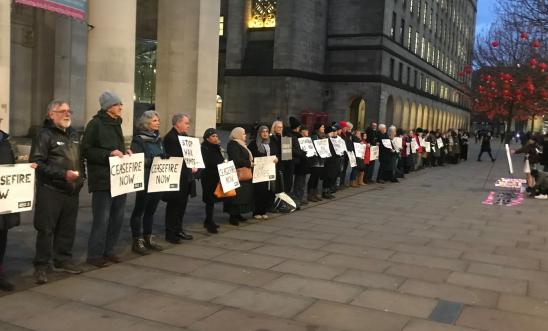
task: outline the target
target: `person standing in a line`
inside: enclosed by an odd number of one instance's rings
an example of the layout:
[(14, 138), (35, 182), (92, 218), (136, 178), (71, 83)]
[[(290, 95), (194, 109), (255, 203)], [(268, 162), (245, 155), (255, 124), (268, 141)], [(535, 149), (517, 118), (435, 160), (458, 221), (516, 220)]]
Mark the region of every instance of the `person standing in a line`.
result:
[(97, 113), (86, 126), (82, 142), (82, 153), (87, 162), (88, 176), (88, 187), (92, 197), (92, 226), (88, 244), (87, 263), (97, 267), (104, 267), (114, 263), (120, 263), (121, 259), (114, 252), (123, 223), (125, 206), (127, 195), (123, 194), (115, 197), (111, 197), (110, 184), (110, 172), (109, 157), (121, 157), (132, 154), (131, 150), (126, 150), (122, 128), (122, 115), (123, 105), (121, 100), (115, 93), (106, 91), (102, 93), (99, 99), (101, 109)]
[(131, 145), (131, 149), (133, 153), (144, 153), (145, 162), (144, 179), (144, 183), (145, 189), (136, 193), (135, 204), (130, 219), (130, 223), (132, 234), (132, 251), (138, 254), (143, 255), (148, 254), (150, 249), (158, 251), (162, 250), (162, 246), (155, 242), (152, 234), (152, 230), (155, 212), (160, 201), (162, 193), (158, 192), (148, 193), (148, 185), (151, 167), (155, 157), (166, 157), (161, 138), (159, 134), (160, 120), (159, 114), (152, 110), (144, 112), (138, 120), (136, 133), (133, 138)]
[(205, 169), (202, 170), (200, 174), (200, 180), (202, 187), (202, 199), (205, 204), (205, 213), (206, 215), (203, 226), (210, 233), (218, 233), (219, 226), (213, 221), (214, 204), (218, 201), (214, 193), (220, 181), (217, 165), (223, 163), (225, 160), (221, 151), (220, 140), (217, 131), (213, 128), (209, 128), (204, 133), (201, 148), (202, 155), (205, 165)]
[(48, 105), (46, 118), (41, 129), (33, 140), (29, 160), (37, 164), (36, 171), (37, 178), (36, 205), (34, 217), (34, 226), (37, 232), (36, 241), (36, 251), (34, 260), (36, 284), (42, 284), (47, 283), (47, 272), (53, 258), (53, 270), (74, 274), (80, 274), (83, 270), (72, 263), (72, 251), (76, 230), (76, 223), (79, 206), (79, 193), (83, 185), (85, 177), (85, 168), (80, 156), (80, 143), (78, 135), (71, 125), (71, 111), (68, 101), (54, 100)]
[[(168, 192), (164, 194), (164, 200), (166, 200), (165, 223), (165, 240), (174, 244), (181, 244), (181, 240), (192, 240), (194, 236), (183, 231), (183, 219), (185, 214), (189, 196), (196, 196), (196, 192), (195, 173), (199, 170), (195, 168), (188, 168), (184, 161), (180, 177), (179, 191), (173, 192)], [(178, 113), (172, 116), (172, 129), (164, 136), (164, 149), (167, 155), (171, 157), (183, 157), (183, 151), (179, 140), (179, 136), (188, 136), (188, 131), (190, 127), (190, 116), (182, 113)]]
[[(256, 219), (269, 219), (267, 213), (272, 207), (274, 199), (274, 195), (272, 190), (275, 184), (275, 181), (265, 181), (267, 182), (254, 183), (253, 186), (254, 203), (253, 210), (253, 217)], [(259, 157), (266, 157), (271, 156), (270, 134), (267, 126), (260, 126), (256, 135), (256, 139), (249, 144), (248, 147), (254, 158)], [(274, 156), (274, 162), (277, 163), (278, 159)]]

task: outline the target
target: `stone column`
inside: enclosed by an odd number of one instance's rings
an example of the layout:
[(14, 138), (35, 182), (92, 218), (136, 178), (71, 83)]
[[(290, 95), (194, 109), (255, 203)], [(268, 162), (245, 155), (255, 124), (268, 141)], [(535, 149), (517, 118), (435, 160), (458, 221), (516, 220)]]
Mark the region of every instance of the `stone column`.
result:
[(95, 115), (100, 108), (98, 100), (101, 93), (108, 90), (114, 92), (121, 98), (124, 105), (123, 115), (123, 132), (126, 137), (132, 135), (133, 125), (134, 82), (135, 62), (136, 18), (137, 0), (94, 0), (88, 2), (88, 22), (91, 26), (88, 36), (86, 85), (86, 117), (88, 121)]
[(4, 119), (0, 122), (0, 129), (6, 132), (9, 132), (9, 123), (10, 87), (10, 66), (11, 32), (11, 0), (0, 0), (0, 77), (3, 77), (0, 80), (0, 118)]
[(215, 127), (218, 65), (220, 0), (210, 0), (206, 1), (194, 0), (179, 1), (165, 0), (159, 0), (158, 19), (158, 36), (156, 90), (156, 109), (161, 115), (161, 131), (163, 135), (171, 126), (171, 116), (175, 113), (182, 112), (191, 115), (191, 134), (200, 137), (205, 130), (210, 127)]

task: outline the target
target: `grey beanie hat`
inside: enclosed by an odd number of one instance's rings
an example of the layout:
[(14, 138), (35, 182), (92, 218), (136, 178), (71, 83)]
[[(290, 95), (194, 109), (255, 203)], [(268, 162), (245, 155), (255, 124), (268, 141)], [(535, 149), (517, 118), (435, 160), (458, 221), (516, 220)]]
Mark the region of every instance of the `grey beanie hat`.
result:
[(122, 104), (122, 102), (120, 98), (114, 93), (112, 92), (106, 91), (104, 92), (103, 92), (99, 98), (99, 102), (102, 110), (107, 110), (111, 107), (118, 104)]

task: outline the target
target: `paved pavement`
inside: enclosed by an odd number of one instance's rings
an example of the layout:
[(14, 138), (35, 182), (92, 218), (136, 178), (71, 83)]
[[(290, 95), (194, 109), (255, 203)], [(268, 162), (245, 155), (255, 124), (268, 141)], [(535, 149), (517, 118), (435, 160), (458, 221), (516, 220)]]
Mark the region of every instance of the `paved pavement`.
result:
[[(127, 262), (99, 270), (93, 269), (81, 275), (62, 279), (0, 298), (0, 330), (242, 330), (246, 331), (337, 330), (433, 330), (507, 330), (548, 331), (548, 231), (547, 202), (530, 199), (515, 207), (488, 206), (481, 203), (493, 187), (494, 179), (506, 175), (506, 163), (501, 151), (497, 163), (475, 161), (473, 156), (465, 163), (420, 171), (409, 176), (401, 184), (372, 185), (340, 192), (336, 201), (320, 203), (289, 215), (278, 215), (269, 221), (253, 222), (238, 228), (225, 224), (226, 216), (216, 213), (223, 233), (208, 236), (200, 227), (202, 216), (201, 204), (197, 198), (190, 208), (191, 228), (197, 239), (145, 257), (126, 256)], [(28, 266), (33, 249), (27, 224), (11, 235), (7, 263), (15, 274), (20, 289), (30, 285)], [(89, 219), (89, 201), (83, 196), (82, 219)], [(78, 241), (77, 256), (83, 256), (85, 242)], [(87, 228), (81, 226), (79, 238), (87, 237)]]

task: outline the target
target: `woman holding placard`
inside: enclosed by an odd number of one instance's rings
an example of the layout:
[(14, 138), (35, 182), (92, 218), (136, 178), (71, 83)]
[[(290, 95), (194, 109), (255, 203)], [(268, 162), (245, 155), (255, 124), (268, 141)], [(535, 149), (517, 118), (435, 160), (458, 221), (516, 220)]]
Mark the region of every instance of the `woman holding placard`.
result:
[[(253, 215), (255, 219), (268, 219), (267, 211), (271, 208), (272, 203), (274, 200), (274, 195), (271, 190), (274, 182), (267, 182), (253, 183), (254, 195), (254, 202)], [(259, 157), (264, 157), (272, 155), (269, 130), (267, 126), (260, 126), (257, 131), (256, 140), (252, 141), (248, 146), (248, 148), (251, 152), (254, 158)], [(277, 158), (275, 162), (277, 163)]]
[[(308, 182), (307, 186), (308, 192), (308, 201), (313, 202), (318, 202), (323, 200), (318, 193), (318, 187), (319, 181), (322, 176), (324, 165), (324, 159), (319, 156), (321, 155), (317, 155), (311, 158), (311, 167), (310, 169), (311, 173)], [(326, 139), (325, 130), (325, 126), (321, 123), (317, 123), (314, 128), (314, 132), (311, 136), (311, 140)]]
[(205, 209), (206, 217), (204, 221), (204, 228), (210, 233), (218, 233), (218, 226), (213, 220), (214, 204), (217, 200), (214, 193), (220, 181), (217, 165), (224, 162), (224, 158), (221, 151), (220, 140), (217, 131), (213, 128), (209, 128), (204, 133), (201, 148), (202, 155), (205, 165), (205, 169), (203, 169), (200, 175), (200, 180), (202, 187), (202, 199), (205, 204)]
[(152, 193), (148, 193), (148, 183), (152, 164), (155, 157), (165, 157), (164, 149), (161, 138), (159, 134), (160, 120), (159, 114), (152, 110), (144, 112), (138, 120), (137, 131), (134, 136), (131, 145), (131, 150), (135, 153), (144, 153), (145, 157), (145, 190), (136, 192), (135, 205), (130, 220), (130, 224), (133, 238), (132, 251), (141, 255), (149, 254), (149, 250), (163, 250), (161, 246), (153, 240), (152, 229), (154, 219), (154, 215), (162, 195), (156, 192)]
[(240, 187), (236, 189), (236, 197), (226, 200), (224, 206), (224, 211), (230, 214), (229, 223), (238, 226), (239, 222), (247, 220), (241, 214), (251, 212), (253, 204), (253, 194), (252, 173), (251, 169), (253, 165), (253, 155), (246, 145), (246, 134), (244, 129), (240, 127), (235, 127), (229, 136), (230, 140), (227, 146), (228, 159), (233, 161), (237, 170)]

